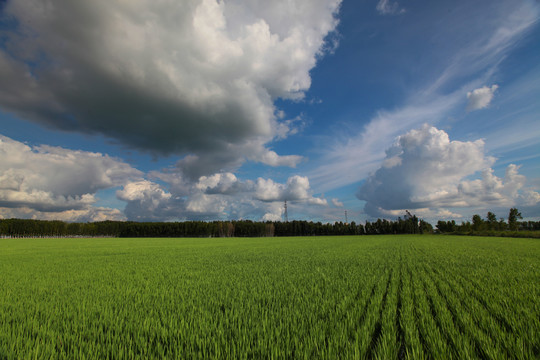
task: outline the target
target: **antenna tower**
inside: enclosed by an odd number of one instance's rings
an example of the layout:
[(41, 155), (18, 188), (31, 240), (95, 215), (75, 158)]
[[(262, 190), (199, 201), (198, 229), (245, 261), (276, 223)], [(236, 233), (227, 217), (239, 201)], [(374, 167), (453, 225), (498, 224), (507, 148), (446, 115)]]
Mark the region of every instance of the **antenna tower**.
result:
[(285, 222), (286, 222), (290, 221), (288, 219), (287, 202), (286, 199), (284, 202), (284, 214)]
[(345, 212), (345, 224), (348, 224), (348, 214), (346, 209)]

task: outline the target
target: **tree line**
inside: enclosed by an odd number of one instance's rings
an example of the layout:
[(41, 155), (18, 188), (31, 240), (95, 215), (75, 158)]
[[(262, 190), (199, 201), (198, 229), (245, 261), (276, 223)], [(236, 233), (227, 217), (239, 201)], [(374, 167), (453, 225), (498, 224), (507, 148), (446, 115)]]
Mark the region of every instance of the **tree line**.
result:
[(486, 218), (484, 219), (478, 214), (473, 215), (472, 221), (464, 221), (458, 224), (454, 220), (448, 221), (439, 220), (436, 226), (436, 230), (441, 233), (470, 234), (488, 235), (493, 233), (503, 235), (508, 232), (529, 232), (540, 231), (540, 221), (527, 221), (521, 222), (517, 220), (522, 219), (522, 213), (516, 208), (510, 208), (506, 223), (503, 218), (497, 219), (497, 216), (492, 212), (488, 212)]
[(431, 225), (413, 215), (409, 214), (406, 218), (393, 221), (379, 219), (374, 222), (368, 222), (364, 224), (336, 222), (334, 224), (308, 221), (272, 222), (256, 222), (248, 220), (230, 221), (215, 221), (211, 222), (197, 221), (171, 222), (139, 222), (107, 221), (84, 223), (69, 223), (61, 221), (54, 221), (23, 219), (8, 219), (0, 220), (0, 236), (5, 237), (251, 237), (349, 235), (380, 234), (416, 234), (433, 231)]
[(255, 222), (250, 220), (205, 222), (201, 221), (167, 222), (106, 221), (83, 223), (69, 223), (61, 221), (54, 221), (23, 219), (0, 219), (0, 237), (263, 237), (286, 236), (312, 236), (402, 234), (442, 233), (480, 235), (502, 235), (519, 231), (523, 234), (540, 231), (540, 222), (518, 222), (522, 217), (520, 212), (515, 208), (511, 208), (509, 214), (507, 223), (502, 219), (498, 219), (492, 212), (488, 212), (487, 216), (484, 220), (480, 215), (474, 215), (471, 220), (457, 224), (455, 220), (447, 221), (438, 220), (435, 231), (432, 225), (407, 211), (405, 217), (394, 220), (381, 219), (363, 224), (338, 222), (332, 223), (325, 223), (308, 221), (272, 222)]

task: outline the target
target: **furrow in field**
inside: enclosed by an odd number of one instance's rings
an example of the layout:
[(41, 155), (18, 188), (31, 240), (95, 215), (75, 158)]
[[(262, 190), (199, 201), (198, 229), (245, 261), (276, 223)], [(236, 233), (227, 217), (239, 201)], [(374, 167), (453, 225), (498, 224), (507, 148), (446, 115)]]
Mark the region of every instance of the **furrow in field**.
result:
[[(402, 288), (401, 289), (401, 302), (400, 327), (403, 332), (403, 342), (400, 351), (400, 358), (404, 357), (410, 359), (421, 359), (425, 358), (426, 347), (424, 339), (422, 338), (418, 328), (418, 318), (416, 315), (416, 304), (411, 279), (411, 274), (408, 268), (409, 264), (406, 264), (402, 270), (403, 272), (401, 279)], [(403, 349), (404, 352), (401, 356), (401, 351)]]
[(443, 287), (438, 281), (435, 285), (436, 290), (441, 297), (445, 301), (446, 305), (451, 314), (454, 325), (459, 329), (459, 331), (466, 341), (470, 341), (473, 345), (473, 351), (477, 358), (484, 359), (490, 359), (485, 352), (481, 343), (478, 338), (474, 335), (473, 330), (475, 329), (475, 325), (470, 321), (464, 317), (467, 316), (470, 318), (470, 314), (464, 312), (464, 311), (453, 296), (452, 290), (447, 287)]
[(377, 285), (383, 277), (381, 276), (379, 279), (375, 279), (367, 296), (361, 296), (362, 292), (360, 289), (357, 295), (358, 301), (362, 298), (365, 299), (359, 314), (358, 320), (348, 329), (349, 342), (354, 342), (355, 332), (358, 328), (358, 324), (363, 324), (368, 311), (369, 306), (372, 302), (376, 291)]
[(481, 295), (483, 290), (479, 284), (474, 281), (470, 278), (465, 276), (462, 274), (454, 274), (456, 275), (455, 279), (458, 280), (461, 285), (468, 290), (473, 297), (477, 300), (505, 331), (511, 334), (515, 333), (515, 329), (511, 324), (506, 317), (498, 312), (493, 305), (488, 303), (485, 298)]
[(372, 346), (372, 342), (374, 337), (380, 329), (380, 322), (379, 311), (381, 306), (383, 297), (391, 275), (386, 271), (379, 282), (378, 282), (373, 295), (365, 312), (365, 315), (361, 322), (356, 323), (359, 324), (355, 330), (355, 341), (356, 345), (359, 350), (358, 357), (363, 358), (369, 358), (368, 355)]
[(349, 354), (345, 356), (348, 356), (358, 359), (362, 346), (360, 345), (361, 337), (360, 327), (365, 327), (369, 316), (372, 311), (371, 308), (377, 294), (385, 279), (385, 275), (381, 267), (375, 267), (370, 270), (371, 275), (367, 276), (368, 272), (356, 279), (351, 279), (351, 281), (358, 282), (358, 289), (354, 296), (351, 297), (352, 302), (347, 304), (341, 315), (338, 318), (337, 323), (344, 323), (343, 335), (336, 346), (336, 354)]
[[(448, 308), (453, 315), (455, 321), (463, 335), (468, 337), (473, 343), (477, 357), (484, 359), (489, 359), (506, 358), (502, 355), (505, 351), (492, 337), (490, 333), (485, 331), (484, 327), (481, 323), (481, 319), (476, 312), (480, 309), (473, 309), (467, 306), (465, 299), (469, 296), (462, 288), (458, 287), (451, 280), (426, 265), (426, 271), (431, 275), (431, 279), (437, 291), (446, 301)], [(438, 278), (434, 277), (439, 274)]]
[(450, 288), (454, 289), (454, 292), (460, 300), (461, 304), (471, 315), (476, 325), (486, 333), (491, 340), (489, 348), (498, 351), (493, 353), (493, 356), (497, 358), (497, 354), (506, 353), (508, 357), (527, 358), (532, 356), (532, 350), (520, 339), (516, 338), (514, 331), (509, 331), (499, 320), (499, 318), (486, 302), (476, 291), (466, 284), (461, 274), (453, 274), (452, 278), (444, 277), (439, 271), (434, 270), (438, 277), (447, 283)]
[(393, 274), (393, 270), (391, 270), (386, 284), (380, 307), (378, 313), (378, 319), (375, 324), (375, 327), (372, 333), (371, 338), (370, 344), (368, 348), (367, 355), (368, 358), (373, 358), (373, 355), (382, 333), (382, 323), (383, 311), (386, 305), (389, 290), (392, 279)]
[(378, 338), (376, 343), (377, 343), (374, 353), (376, 358), (383, 359), (395, 359), (399, 358), (399, 353), (401, 341), (399, 333), (399, 327), (400, 327), (398, 311), (399, 289), (400, 279), (399, 272), (400, 262), (396, 262), (392, 271), (392, 275), (386, 298), (382, 307), (381, 318), (381, 333)]
[(399, 283), (397, 291), (397, 300), (395, 322), (396, 322), (397, 334), (396, 340), (399, 345), (398, 354), (398, 359), (403, 359), (405, 356), (406, 345), (405, 340), (405, 335), (404, 330), (402, 326), (403, 310), (403, 260), (400, 254), (399, 279)]
[(449, 351), (451, 354), (458, 355), (460, 354), (460, 348), (456, 345), (456, 341), (454, 339), (451, 335), (450, 328), (454, 327), (448, 323), (444, 322), (445, 320), (449, 320), (450, 318), (447, 308), (441, 304), (441, 299), (436, 295), (440, 295), (433, 291), (432, 287), (428, 285), (427, 276), (422, 279), (423, 281), (423, 287), (426, 294), (427, 299), (431, 314), (438, 328), (444, 339), (448, 345)]
[[(469, 339), (463, 337), (462, 332), (458, 325), (455, 317), (442, 293), (438, 289), (428, 274), (423, 277), (423, 285), (429, 301), (431, 311), (436, 323), (444, 337), (450, 348), (451, 354), (456, 358), (470, 358), (475, 356), (476, 352), (474, 346)], [(429, 270), (425, 270), (425, 272), (429, 272)]]
[[(418, 334), (418, 336), (421, 346), (422, 352), (418, 355), (424, 355), (428, 358), (431, 358), (430, 354), (431, 350), (426, 337), (427, 335), (425, 327), (423, 326), (425, 321), (423, 315), (425, 312), (422, 308), (423, 304), (418, 293), (417, 288), (416, 280), (413, 276), (410, 268), (407, 268), (408, 276), (411, 286), (412, 297), (415, 328)], [(425, 356), (418, 356), (418, 358), (422, 358)], [(413, 343), (411, 340), (411, 344)]]
[(415, 295), (417, 300), (417, 305), (419, 320), (419, 329), (429, 349), (429, 355), (434, 358), (452, 358), (453, 349), (446, 336), (444, 329), (440, 323), (432, 295), (426, 290), (425, 278), (428, 276), (423, 268), (418, 266), (414, 269), (417, 276), (417, 280), (413, 283)]

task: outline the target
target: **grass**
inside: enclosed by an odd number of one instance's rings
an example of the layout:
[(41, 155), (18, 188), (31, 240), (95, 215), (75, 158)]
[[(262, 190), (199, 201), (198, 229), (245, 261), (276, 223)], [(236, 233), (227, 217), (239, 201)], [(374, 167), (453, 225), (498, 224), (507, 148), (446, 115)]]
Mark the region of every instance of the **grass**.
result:
[(25, 358), (280, 358), (349, 358), (414, 359), (431, 358), (532, 359), (540, 357), (540, 241), (533, 239), (512, 239), (457, 236), (406, 236), (211, 239), (0, 239), (0, 359)]

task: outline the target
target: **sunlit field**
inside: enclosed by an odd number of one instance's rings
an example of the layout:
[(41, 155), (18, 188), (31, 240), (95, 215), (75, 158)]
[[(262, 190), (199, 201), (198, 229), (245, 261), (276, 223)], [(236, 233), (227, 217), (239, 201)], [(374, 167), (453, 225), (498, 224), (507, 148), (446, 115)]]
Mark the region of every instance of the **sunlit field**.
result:
[(420, 359), (429, 358), (534, 359), (540, 356), (540, 240), (524, 239), (410, 235), (406, 236), (361, 236), (349, 237), (194, 239), (0, 239), (0, 359), (23, 358), (185, 358), (287, 358), (291, 359), (342, 358)]

